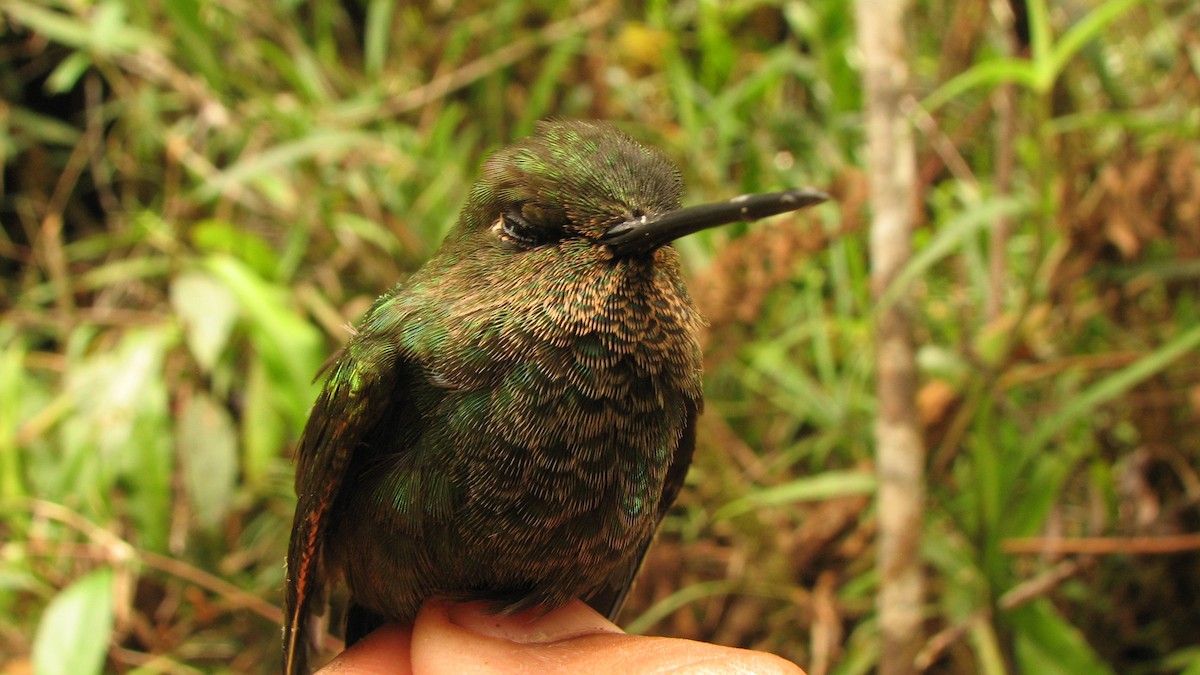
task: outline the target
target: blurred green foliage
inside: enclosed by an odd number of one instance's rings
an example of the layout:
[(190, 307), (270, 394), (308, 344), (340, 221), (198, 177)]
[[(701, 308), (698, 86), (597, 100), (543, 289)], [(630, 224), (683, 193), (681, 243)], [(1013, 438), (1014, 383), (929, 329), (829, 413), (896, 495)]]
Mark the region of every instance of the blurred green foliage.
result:
[[(783, 186), (828, 186), (838, 201), (805, 215), (700, 234), (681, 242), (698, 300), (709, 317), (707, 402), (697, 463), (626, 610), (632, 628), (776, 651), (816, 672), (866, 673), (876, 661), (872, 535), (874, 365), (858, 72), (851, 3), (780, 0), (603, 3), (341, 0), (266, 3), (112, 0), (6, 0), (0, 7), (0, 222), (0, 672), (267, 672), (276, 668), (281, 570), (293, 503), (290, 452), (317, 389), (312, 378), (374, 296), (416, 269), (452, 224), (482, 156), (549, 116), (609, 118), (678, 161), (694, 202)], [(1167, 555), (1142, 555), (1135, 542), (1099, 553), (1023, 553), (1018, 537), (1171, 537), (1199, 531), (1200, 223), (1200, 11), (1188, 1), (1089, 0), (1062, 4), (1029, 0), (1027, 22), (1009, 25), (1004, 4), (920, 2), (911, 16), (916, 97), (905, 105), (920, 134), (917, 254), (899, 282), (913, 296), (922, 374), (920, 408), (930, 454), (924, 555), (929, 569), (927, 664), (942, 672), (1200, 672), (1200, 560), (1194, 544)]]

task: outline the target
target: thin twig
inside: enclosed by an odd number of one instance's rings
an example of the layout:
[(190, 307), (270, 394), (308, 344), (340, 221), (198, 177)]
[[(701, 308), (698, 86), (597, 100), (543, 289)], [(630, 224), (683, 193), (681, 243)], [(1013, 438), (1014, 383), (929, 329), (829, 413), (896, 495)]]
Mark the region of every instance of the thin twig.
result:
[[(1047, 593), (1064, 580), (1075, 574), (1083, 566), (1079, 560), (1063, 561), (1040, 575), (1019, 584), (1003, 595), (996, 604), (1002, 610), (1011, 610)], [(991, 607), (977, 611), (963, 621), (940, 631), (929, 640), (916, 657), (916, 666), (918, 670), (925, 671), (935, 663), (947, 649), (960, 640), (969, 632), (993, 616)]]
[(111, 647), (110, 655), (120, 662), (126, 664), (136, 666), (143, 672), (151, 673), (158, 672), (201, 675), (205, 672), (159, 654), (148, 654), (118, 646)]
[(177, 577), (225, 598), (232, 607), (247, 609), (275, 624), (281, 624), (283, 619), (282, 609), (216, 576), (196, 567), (173, 558), (149, 551), (139, 550), (137, 554), (140, 560), (146, 565)]
[(167, 573), (224, 598), (231, 607), (247, 609), (277, 625), (282, 622), (283, 614), (280, 608), (210, 573), (184, 562), (156, 553), (136, 548), (112, 532), (96, 524), (77, 512), (63, 505), (41, 500), (33, 500), (34, 516), (56, 521), (64, 524), (82, 534), (100, 547), (91, 557), (109, 562), (135, 560), (147, 566)]
[[(997, 196), (1003, 198), (1011, 194), (1015, 166), (1017, 125), (1016, 118), (1017, 87), (1010, 82), (999, 86), (994, 95), (994, 106), (997, 118), (995, 184)], [(992, 321), (999, 317), (1004, 303), (1004, 291), (1007, 284), (1007, 248), (1012, 226), (1011, 218), (1002, 214), (996, 220), (991, 236), (989, 255), (989, 278), (985, 314), (987, 320)], [(1003, 2), (992, 2), (993, 10), (997, 15), (1001, 29), (1008, 38), (1010, 53), (1016, 53), (1021, 50), (1014, 32), (1014, 17), (1008, 4)]]
[(1075, 554), (1098, 555), (1124, 554), (1139, 555), (1173, 554), (1200, 550), (1200, 532), (1178, 535), (1120, 537), (1085, 537), (1071, 538), (1049, 537), (1016, 538), (1004, 540), (1001, 545), (1003, 552), (1011, 554), (1041, 554), (1052, 555)]
[(74, 306), (63, 241), (64, 213), (68, 199), (73, 192), (88, 161), (89, 145), (87, 136), (82, 136), (73, 149), (46, 204), (41, 217), (40, 240), (36, 247), (41, 253), (47, 274), (54, 289), (59, 313), (58, 319), (64, 326), (74, 313)]
[(913, 96), (908, 95), (901, 102), (901, 108), (904, 113), (929, 141), (932, 147), (949, 171), (967, 190), (969, 199), (978, 200), (982, 197), (982, 191), (975, 175), (951, 138), (943, 131), (938, 123), (920, 104)]

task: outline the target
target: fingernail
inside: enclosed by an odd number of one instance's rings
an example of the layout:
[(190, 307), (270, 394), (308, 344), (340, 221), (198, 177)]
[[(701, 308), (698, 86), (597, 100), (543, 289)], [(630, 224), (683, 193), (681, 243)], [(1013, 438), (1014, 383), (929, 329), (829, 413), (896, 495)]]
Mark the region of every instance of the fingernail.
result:
[(525, 644), (545, 644), (581, 636), (605, 633), (621, 633), (620, 628), (597, 613), (585, 604), (576, 600), (560, 608), (547, 613), (540, 607), (510, 615), (489, 614), (487, 603), (477, 602), (450, 604), (447, 608), (448, 617), (452, 623), (478, 634)]

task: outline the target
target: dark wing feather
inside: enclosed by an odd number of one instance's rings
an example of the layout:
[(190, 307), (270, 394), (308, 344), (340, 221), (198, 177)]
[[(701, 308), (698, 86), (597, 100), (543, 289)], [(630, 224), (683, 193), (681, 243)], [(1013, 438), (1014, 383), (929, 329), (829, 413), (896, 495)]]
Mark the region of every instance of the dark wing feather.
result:
[(386, 416), (388, 408), (395, 403), (393, 395), (401, 364), (394, 346), (376, 337), (370, 341), (357, 334), (335, 365), (311, 412), (297, 451), (296, 489), (298, 498), (287, 558), (285, 593), (285, 619), (283, 641), (283, 671), (285, 675), (306, 675), (311, 640), (309, 623), (313, 613), (321, 613), (326, 577), (323, 562), (323, 549), (330, 513), (342, 487), (353, 454), (376, 421)]
[(587, 604), (610, 620), (615, 622), (647, 552), (664, 517), (677, 498), (693, 458), (696, 436), (696, 421), (699, 411), (699, 401), (690, 402), (685, 428), (667, 469), (662, 496), (658, 505), (655, 528), (639, 546), (628, 567), (623, 569), (621, 575), (612, 579), (612, 583), (604, 585), (583, 599)]

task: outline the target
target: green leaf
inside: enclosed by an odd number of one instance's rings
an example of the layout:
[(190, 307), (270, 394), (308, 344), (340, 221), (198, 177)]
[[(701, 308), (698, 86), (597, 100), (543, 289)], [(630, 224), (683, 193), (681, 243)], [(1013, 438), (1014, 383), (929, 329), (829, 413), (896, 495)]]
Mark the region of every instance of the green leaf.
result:
[(100, 568), (80, 578), (53, 598), (48, 605), (39, 623), (33, 646), (33, 660), (36, 675), (89, 675), (101, 673), (112, 636), (114, 623), (113, 598), (113, 571), (109, 568)]
[(202, 528), (211, 529), (221, 524), (232, 504), (238, 473), (237, 436), (233, 421), (229, 413), (207, 394), (197, 392), (187, 399), (179, 418), (176, 434), (179, 452), (183, 465), (183, 484), (198, 523)]
[(733, 593), (739, 588), (737, 582), (730, 580), (714, 580), (694, 583), (676, 591), (652, 606), (625, 627), (628, 634), (639, 634), (644, 632), (679, 609), (704, 598)]
[(375, 221), (353, 213), (340, 212), (333, 214), (331, 221), (333, 228), (339, 232), (344, 232), (376, 246), (383, 251), (393, 256), (399, 255), (401, 251), (401, 246), (394, 233)]
[(1095, 37), (1116, 18), (1142, 2), (1142, 0), (1110, 0), (1091, 12), (1071, 27), (1057, 43), (1053, 42), (1049, 24), (1049, 15), (1044, 0), (1032, 0), (1028, 5), (1031, 42), (1031, 56), (1029, 60), (1009, 57), (997, 58), (977, 64), (943, 84), (922, 102), (927, 111), (931, 112), (970, 90), (982, 86), (995, 86), (1007, 82), (1014, 82), (1041, 94), (1048, 92), (1067, 63), (1082, 46)]
[(165, 276), (170, 273), (173, 264), (170, 260), (161, 256), (147, 255), (116, 259), (88, 270), (78, 278), (77, 285), (80, 290), (100, 290), (108, 286), (128, 282), (135, 279), (144, 279), (149, 280)]
[(319, 155), (327, 161), (332, 161), (356, 148), (368, 148), (379, 144), (379, 139), (373, 135), (360, 132), (318, 129), (299, 139), (278, 144), (261, 152), (248, 153), (225, 170), (209, 178), (195, 190), (195, 197), (203, 201), (237, 190), (249, 188), (261, 177), (290, 167)]
[(1074, 675), (1080, 673), (1102, 675), (1114, 673), (1100, 658), (1086, 641), (1080, 631), (1060, 616), (1051, 603), (1043, 598), (1012, 611), (1011, 616), (1016, 635), (1015, 648), (1019, 672), (1053, 675)]
[(961, 212), (940, 228), (930, 244), (922, 248), (896, 276), (875, 305), (875, 312), (880, 315), (891, 306), (913, 281), (922, 276), (928, 269), (960, 247), (973, 235), (994, 224), (998, 218), (1019, 216), (1031, 207), (1029, 200), (1015, 197), (1008, 197), (984, 201)]
[(48, 144), (69, 147), (75, 145), (82, 134), (80, 130), (52, 117), (19, 107), (10, 107), (7, 112), (8, 120), (14, 131), (28, 136), (33, 140)]
[(542, 58), (540, 71), (529, 90), (528, 99), (522, 108), (520, 118), (515, 128), (522, 134), (532, 132), (535, 120), (544, 118), (553, 113), (552, 102), (559, 91), (567, 69), (575, 63), (575, 56), (582, 50), (583, 36), (575, 35), (567, 38), (553, 46), (549, 54)]
[[(1143, 2), (1143, 0), (1110, 0), (1089, 13), (1070, 27), (1055, 44), (1044, 67), (1045, 72), (1039, 72), (1039, 82), (1043, 91), (1047, 91), (1072, 57), (1088, 42), (1098, 37), (1107, 26), (1122, 15)], [(1039, 63), (1039, 71), (1043, 69)]]
[(1170, 669), (1180, 669), (1180, 675), (1200, 675), (1200, 648), (1195, 646), (1182, 649), (1174, 653), (1167, 656), (1163, 661), (1163, 667)]
[(364, 71), (367, 76), (377, 76), (382, 69), (387, 57), (388, 42), (391, 38), (392, 20), (395, 4), (392, 0), (369, 0), (366, 12), (364, 43)]
[(1089, 414), (1101, 405), (1121, 395), (1145, 379), (1159, 372), (1175, 361), (1200, 349), (1200, 326), (1194, 326), (1187, 331), (1126, 367), (1101, 380), (1067, 402), (1058, 413), (1043, 420), (1038, 426), (1030, 442), (1032, 449), (1042, 448), (1057, 433)]
[(74, 52), (62, 60), (46, 80), (44, 85), (47, 92), (53, 94), (62, 94), (72, 89), (83, 75), (91, 66), (91, 59), (85, 54), (81, 52)]
[(969, 633), (969, 638), (979, 664), (979, 674), (984, 675), (1004, 675), (1008, 672), (994, 623), (987, 621), (982, 621), (974, 624)]
[(172, 452), (163, 368), (165, 353), (175, 344), (177, 333), (171, 326), (157, 326), (129, 330), (112, 349), (91, 354), (71, 364), (66, 380), (67, 393), (75, 405), (73, 413), (65, 417), (59, 439), (61, 450), (53, 465), (54, 471), (30, 472), (43, 482), (44, 495), (56, 498), (73, 492), (97, 505), (108, 503), (116, 479), (127, 478), (129, 509), (136, 523), (141, 546), (160, 550), (165, 546), (170, 513)]
[(206, 253), (227, 253), (237, 258), (251, 267), (258, 275), (269, 278), (275, 275), (279, 266), (279, 257), (269, 244), (257, 235), (224, 221), (212, 219), (197, 223), (190, 231), (190, 239), (197, 248)]
[(1049, 13), (1044, 0), (1030, 0), (1026, 3), (1029, 32), (1031, 60), (1039, 81), (1049, 60), (1053, 43), (1053, 37), (1051, 33)]
[(714, 520), (728, 519), (760, 508), (785, 505), (803, 501), (814, 501), (846, 496), (871, 494), (876, 488), (877, 481), (873, 474), (857, 471), (830, 471), (816, 475), (803, 478), (774, 487), (752, 492), (719, 508), (713, 516)]
[(298, 431), (316, 394), (313, 378), (323, 359), (321, 335), (315, 327), (292, 309), (287, 287), (272, 285), (236, 259), (216, 254), (205, 260), (206, 268), (232, 291), (239, 303), (242, 317), (249, 330), (255, 349), (267, 367), (274, 399), (279, 409)]
[(272, 405), (271, 384), (267, 370), (261, 358), (256, 358), (250, 368), (245, 388), (245, 395), (241, 426), (243, 455), (242, 463), (247, 484), (257, 485), (268, 477), (268, 470), (272, 461), (279, 453), (286, 439), (286, 430), (283, 423), (284, 418), (275, 411)]
[(1030, 62), (1023, 59), (1005, 57), (979, 63), (944, 83), (922, 101), (922, 106), (930, 113), (974, 88), (987, 86), (992, 87), (1009, 82), (1014, 82), (1030, 88), (1035, 87), (1037, 80), (1036, 73)]
[(24, 483), (21, 454), (17, 439), (17, 432), (21, 414), (22, 389), (27, 383), (24, 369), (25, 351), (21, 343), (15, 342), (0, 352), (0, 505), (25, 496), (27, 492)]
[(99, 54), (124, 53), (134, 53), (140, 49), (163, 50), (164, 42), (159, 36), (127, 23), (126, 9), (123, 3), (116, 0), (83, 6), (90, 8), (90, 14), (87, 18), (44, 8), (38, 4), (17, 0), (7, 0), (4, 10), (20, 24), (50, 40), (81, 51)]
[(13, 18), (16, 25), (21, 25), (47, 39), (71, 47), (85, 49), (90, 45), (90, 31), (87, 25), (76, 17), (62, 12), (51, 10), (37, 4), (18, 1), (11, 1), (5, 5), (5, 11)]
[(218, 90), (223, 89), (225, 85), (223, 66), (218, 57), (224, 50), (214, 49), (211, 40), (212, 31), (202, 18), (202, 3), (198, 0), (173, 0), (160, 5), (174, 32), (173, 38), (177, 45), (175, 58), (183, 60), (193, 69), (202, 73), (209, 85)]
[(184, 272), (173, 280), (170, 287), (170, 302), (183, 323), (185, 338), (190, 351), (202, 369), (207, 372), (212, 371), (222, 350), (226, 345), (238, 314), (236, 299), (226, 287), (209, 275), (199, 272)]

